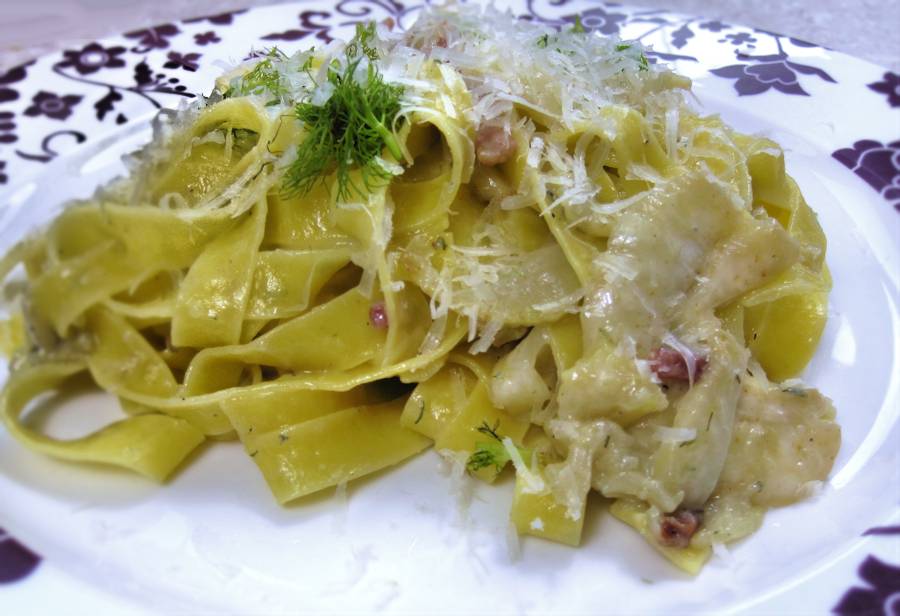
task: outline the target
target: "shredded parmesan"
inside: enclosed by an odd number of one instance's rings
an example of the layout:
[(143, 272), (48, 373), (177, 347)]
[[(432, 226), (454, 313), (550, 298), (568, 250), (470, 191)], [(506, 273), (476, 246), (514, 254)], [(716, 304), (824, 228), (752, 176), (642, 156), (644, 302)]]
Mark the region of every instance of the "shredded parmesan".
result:
[(479, 339), (470, 346), (469, 351), (471, 354), (476, 355), (487, 351), (491, 346), (500, 330), (503, 326), (503, 322), (499, 320), (491, 320), (483, 330)]
[(469, 512), (473, 495), (473, 483), (466, 470), (467, 455), (463, 452), (459, 452), (446, 449), (438, 450), (441, 457), (442, 463), (438, 470), (450, 479), (450, 492), (455, 498), (457, 506), (457, 521), (463, 527), (467, 526), (469, 521)]
[(665, 443), (676, 444), (691, 442), (696, 439), (697, 431), (695, 428), (686, 428), (676, 427), (658, 426), (654, 429), (658, 440)]
[(693, 386), (694, 381), (696, 374), (696, 364), (697, 358), (690, 348), (669, 332), (663, 338), (663, 343), (670, 347), (681, 355), (686, 365), (688, 373), (689, 386)]
[(506, 528), (506, 542), (507, 552), (510, 562), (513, 563), (517, 562), (521, 556), (521, 550), (518, 532), (513, 522), (509, 521)]
[(334, 523), (334, 529), (342, 533), (345, 531), (349, 508), (349, 504), (347, 492), (347, 481), (342, 481), (336, 485), (334, 497), (336, 505)]
[(537, 494), (545, 491), (546, 487), (545, 483), (542, 477), (527, 466), (517, 448), (513, 442), (509, 437), (503, 437), (502, 442), (515, 468), (517, 476), (523, 481), (523, 492), (533, 494)]

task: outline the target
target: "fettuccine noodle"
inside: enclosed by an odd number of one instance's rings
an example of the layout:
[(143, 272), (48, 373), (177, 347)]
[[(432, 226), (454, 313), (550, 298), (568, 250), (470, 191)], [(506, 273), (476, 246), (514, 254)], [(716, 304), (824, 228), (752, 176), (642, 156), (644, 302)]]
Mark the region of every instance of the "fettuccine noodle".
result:
[[(2, 262), (2, 274), (19, 281), (16, 307), (1, 333), (14, 358), (2, 399), (3, 422), (26, 447), (66, 460), (100, 462), (164, 481), (204, 440), (238, 438), (281, 504), (395, 464), (432, 446), (488, 483), (510, 467), (517, 477), (511, 516), (519, 532), (574, 545), (579, 544), (589, 490), (610, 498), (610, 509), (685, 571), (697, 572), (715, 544), (735, 541), (758, 529), (766, 509), (802, 500), (829, 472), (841, 440), (830, 401), (794, 379), (811, 359), (824, 326), (829, 287), (824, 235), (772, 141), (733, 132), (717, 118), (697, 115), (683, 100), (689, 81), (648, 60), (642, 45), (583, 31), (580, 24), (558, 31), (475, 6), (427, 9), (411, 32), (391, 32), (385, 25), (360, 27), (354, 40), (288, 56), (274, 50), (222, 77), (212, 95), (157, 120), (154, 140), (130, 160), (130, 174), (67, 209), (45, 229), (20, 243)], [(24, 418), (31, 401), (84, 372), (122, 403), (123, 419), (81, 439), (60, 441), (36, 430)]]

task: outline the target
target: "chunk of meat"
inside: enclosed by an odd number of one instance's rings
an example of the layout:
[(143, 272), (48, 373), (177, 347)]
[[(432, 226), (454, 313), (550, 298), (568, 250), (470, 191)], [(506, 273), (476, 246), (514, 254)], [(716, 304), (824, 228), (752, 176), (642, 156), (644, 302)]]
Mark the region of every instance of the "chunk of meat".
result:
[(658, 540), (660, 544), (667, 547), (682, 548), (688, 547), (693, 536), (699, 528), (702, 521), (702, 512), (681, 509), (661, 517)]
[[(702, 355), (695, 355), (691, 358), (687, 358), (676, 350), (667, 346), (662, 346), (651, 353), (649, 360), (650, 367), (656, 376), (662, 380), (677, 381), (697, 381), (708, 363), (707, 357)], [(688, 361), (692, 361), (693, 365), (689, 368)], [(691, 372), (694, 377), (691, 379)]]
[(477, 132), (476, 139), (476, 153), (479, 163), (486, 166), (494, 166), (508, 161), (516, 151), (517, 145), (507, 126), (489, 124), (480, 127)]
[(369, 320), (373, 327), (377, 329), (387, 329), (389, 325), (388, 321), (388, 317), (384, 303), (380, 302), (371, 305), (369, 312)]
[(439, 24), (423, 34), (421, 33), (415, 34), (409, 33), (407, 36), (407, 44), (411, 47), (419, 50), (428, 55), (430, 55), (435, 48), (447, 48), (449, 43), (448, 35), (449, 29), (447, 22)]

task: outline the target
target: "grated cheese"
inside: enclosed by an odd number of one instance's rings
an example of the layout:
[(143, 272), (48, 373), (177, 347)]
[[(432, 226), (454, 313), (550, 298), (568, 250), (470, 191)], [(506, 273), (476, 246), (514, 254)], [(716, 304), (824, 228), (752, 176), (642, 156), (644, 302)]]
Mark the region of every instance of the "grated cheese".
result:
[(686, 365), (688, 373), (689, 386), (693, 386), (695, 377), (696, 363), (696, 357), (691, 348), (683, 343), (668, 331), (661, 341), (681, 355)]
[(509, 437), (503, 437), (502, 442), (515, 468), (517, 476), (523, 481), (523, 493), (537, 494), (545, 491), (546, 487), (545, 483), (542, 477), (527, 466), (517, 448), (513, 442)]
[(696, 439), (697, 431), (695, 428), (685, 428), (677, 427), (657, 426), (655, 429), (655, 434), (658, 440), (664, 443), (677, 444), (690, 442)]

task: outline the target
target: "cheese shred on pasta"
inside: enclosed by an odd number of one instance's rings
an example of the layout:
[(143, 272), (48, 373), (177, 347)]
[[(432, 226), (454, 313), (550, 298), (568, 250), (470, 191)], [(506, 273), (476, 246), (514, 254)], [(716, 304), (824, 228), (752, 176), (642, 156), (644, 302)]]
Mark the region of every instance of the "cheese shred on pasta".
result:
[[(831, 402), (793, 380), (811, 359), (824, 326), (830, 281), (825, 262), (825, 238), (772, 141), (736, 133), (715, 117), (700, 116), (684, 102), (691, 83), (650, 60), (641, 43), (513, 19), (491, 8), (458, 5), (426, 9), (409, 32), (361, 25), (355, 39), (288, 56), (274, 50), (221, 77), (212, 95), (156, 120), (154, 141), (129, 159), (129, 175), (103, 188), (90, 200), (71, 204), (47, 228), (20, 243), (0, 263), (16, 303), (0, 337), (12, 353), (11, 372), (2, 394), (2, 420), (23, 445), (61, 459), (107, 463), (163, 481), (206, 439), (239, 438), (281, 504), (403, 461), (429, 447), (464, 462), (469, 473), (490, 483), (506, 468), (518, 476), (511, 517), (517, 531), (577, 546), (590, 489), (614, 501), (610, 509), (684, 570), (697, 572), (715, 546), (738, 540), (758, 528), (766, 509), (799, 501), (830, 472), (841, 439)], [(124, 418), (82, 439), (55, 440), (24, 421), (31, 401), (83, 372), (121, 402)]]

